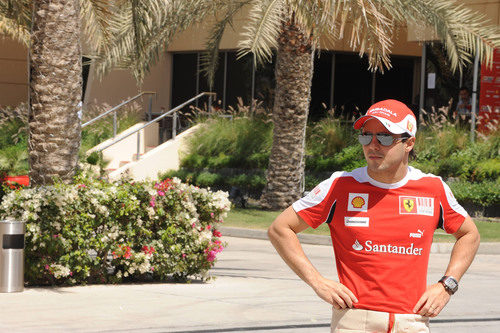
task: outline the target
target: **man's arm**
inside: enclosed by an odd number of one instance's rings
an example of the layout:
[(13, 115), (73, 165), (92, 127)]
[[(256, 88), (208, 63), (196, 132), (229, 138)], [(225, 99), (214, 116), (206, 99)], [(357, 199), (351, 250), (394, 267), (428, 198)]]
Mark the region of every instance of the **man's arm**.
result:
[(319, 295), (322, 299), (331, 304), (337, 309), (344, 308), (352, 308), (357, 299), (349, 289), (340, 283), (324, 278), (316, 269), (309, 260), (305, 254), (298, 239), (297, 234), (310, 226), (295, 212), (292, 207), (289, 207), (278, 216), (268, 229), (268, 236), (277, 251), (289, 267)]
[[(445, 275), (452, 276), (459, 281), (469, 267), (473, 260), (479, 246), (480, 236), (476, 226), (472, 219), (468, 216), (463, 223), (457, 232), (453, 234), (456, 238), (456, 242), (453, 248), (448, 266)], [(449, 300), (451, 295), (447, 292), (442, 283), (437, 283), (429, 286), (417, 303), (413, 311), (421, 315), (429, 317), (435, 317), (440, 313)]]

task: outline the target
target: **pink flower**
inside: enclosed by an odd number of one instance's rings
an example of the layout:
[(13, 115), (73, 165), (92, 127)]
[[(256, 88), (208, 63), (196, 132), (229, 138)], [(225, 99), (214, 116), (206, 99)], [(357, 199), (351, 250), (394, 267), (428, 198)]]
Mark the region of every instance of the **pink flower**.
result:
[(54, 233), (53, 238), (57, 238), (61, 235), (58, 234), (55, 234)]
[(88, 187), (84, 184), (80, 184), (79, 183), (78, 188), (85, 188)]
[(153, 270), (155, 269), (152, 265), (151, 270), (151, 271), (155, 271)]
[(194, 229), (196, 226), (197, 225), (193, 222), (191, 225), (192, 228)]
[(213, 229), (212, 233), (214, 237), (220, 237), (222, 236), (221, 232), (215, 229)]
[(150, 205), (151, 207), (155, 207), (155, 205), (156, 197), (154, 196), (153, 195), (150, 201)]
[(71, 276), (73, 276), (73, 272), (71, 270), (69, 274)]
[(207, 230), (211, 230), (211, 227), (213, 226), (209, 225), (207, 226)]
[(165, 192), (160, 190), (158, 192), (159, 197), (160, 196), (164, 196), (165, 194)]
[(149, 247), (145, 245), (145, 246), (142, 247), (142, 251), (146, 254), (150, 254), (152, 255), (155, 251), (154, 247)]
[(46, 271), (47, 270), (51, 269), (50, 268), (50, 267), (47, 263), (45, 266)]
[(213, 212), (212, 213), (211, 211), (210, 215), (213, 219), (215, 215)]
[(208, 252), (207, 257), (207, 261), (212, 262), (216, 259), (216, 253), (218, 252), (216, 252), (212, 250)]
[(184, 252), (182, 255), (183, 260), (186, 256), (186, 254)]

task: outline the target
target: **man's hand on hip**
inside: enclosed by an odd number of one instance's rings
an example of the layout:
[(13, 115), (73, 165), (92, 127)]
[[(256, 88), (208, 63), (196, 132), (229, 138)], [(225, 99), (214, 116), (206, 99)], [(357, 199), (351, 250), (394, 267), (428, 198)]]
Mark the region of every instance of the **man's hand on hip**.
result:
[(317, 282), (312, 285), (313, 290), (317, 293), (318, 296), (327, 302), (333, 305), (334, 308), (338, 309), (353, 308), (353, 303), (359, 302), (354, 295), (347, 287), (340, 283), (327, 279), (323, 277), (320, 277)]
[(414, 313), (417, 313), (423, 316), (430, 317), (436, 317), (442, 310), (448, 302), (451, 296), (440, 282), (427, 287), (427, 290), (423, 294), (413, 309)]

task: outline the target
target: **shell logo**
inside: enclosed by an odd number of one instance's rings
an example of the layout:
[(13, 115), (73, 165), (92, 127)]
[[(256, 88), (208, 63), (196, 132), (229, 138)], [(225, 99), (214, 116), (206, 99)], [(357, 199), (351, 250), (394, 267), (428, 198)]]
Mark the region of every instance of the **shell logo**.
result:
[(407, 124), (407, 128), (411, 133), (413, 129), (413, 125), (408, 119)]
[(365, 200), (360, 196), (356, 196), (358, 197), (353, 198), (351, 202), (352, 206), (355, 208), (362, 208), (365, 204)]

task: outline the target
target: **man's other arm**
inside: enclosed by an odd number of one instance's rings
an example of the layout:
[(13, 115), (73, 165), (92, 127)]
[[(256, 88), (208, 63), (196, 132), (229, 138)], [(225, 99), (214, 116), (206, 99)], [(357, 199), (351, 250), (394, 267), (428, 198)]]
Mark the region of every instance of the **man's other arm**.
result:
[[(471, 264), (475, 256), (479, 246), (480, 236), (476, 226), (471, 218), (468, 215), (465, 220), (457, 232), (454, 233), (456, 241), (452, 251), (451, 256), (445, 275), (452, 276), (459, 281), (465, 273)], [(447, 292), (442, 283), (437, 283), (429, 286), (417, 303), (414, 309), (414, 312), (424, 316), (433, 317), (437, 316), (448, 302), (451, 295)]]
[(349, 289), (340, 283), (324, 278), (311, 263), (305, 254), (296, 234), (310, 227), (290, 206), (278, 216), (268, 229), (268, 237), (277, 251), (288, 266), (304, 281), (313, 288), (319, 297), (331, 304), (337, 309), (344, 308), (352, 308), (357, 299)]

